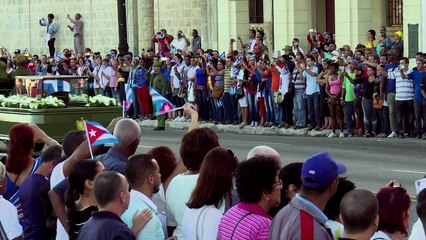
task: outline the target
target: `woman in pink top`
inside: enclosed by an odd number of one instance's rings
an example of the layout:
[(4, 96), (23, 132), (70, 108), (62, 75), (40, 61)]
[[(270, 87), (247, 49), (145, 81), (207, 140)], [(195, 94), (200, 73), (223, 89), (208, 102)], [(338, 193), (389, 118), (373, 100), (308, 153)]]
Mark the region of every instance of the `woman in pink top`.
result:
[(113, 98), (116, 98), (117, 100), (121, 100), (119, 99), (118, 82), (119, 74), (118, 69), (119, 63), (116, 59), (112, 61), (112, 74), (110, 78), (110, 85), (112, 93)]
[(344, 137), (343, 128), (342, 108), (340, 98), (341, 98), (342, 84), (342, 76), (337, 73), (339, 66), (337, 63), (332, 63), (329, 68), (328, 79), (326, 83), (326, 92), (329, 97), (329, 105), (331, 116), (331, 121), (332, 133), (327, 137), (337, 137), (335, 132), (336, 128), (336, 119), (338, 122), (341, 130), (339, 136), (340, 137)]
[(241, 202), (227, 211), (222, 218), (219, 225), (217, 239), (226, 240), (267, 240), (272, 219), (267, 213), (270, 209), (279, 205), (280, 201), (280, 195), (282, 184), (277, 175), (279, 168), (273, 158), (260, 156), (241, 162), (236, 171), (236, 186)]

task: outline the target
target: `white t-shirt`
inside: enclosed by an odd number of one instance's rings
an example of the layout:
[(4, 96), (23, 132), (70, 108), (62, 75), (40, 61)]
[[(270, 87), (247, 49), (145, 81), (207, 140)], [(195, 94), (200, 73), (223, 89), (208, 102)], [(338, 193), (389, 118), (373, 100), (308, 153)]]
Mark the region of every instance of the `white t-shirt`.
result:
[(172, 79), (173, 88), (180, 88), (180, 82), (179, 78), (175, 75), (175, 68), (177, 68), (177, 72), (178, 70), (179, 74), (184, 66), (184, 64), (180, 64), (179, 66), (176, 65), (172, 67), (170, 74), (170, 75)]
[(336, 221), (332, 220), (328, 220), (325, 224), (330, 230), (333, 235), (334, 239), (336, 240), (340, 237), (343, 237), (344, 231), (344, 226), (340, 223)]
[(177, 38), (174, 38), (170, 45), (173, 50), (173, 46), (176, 50), (185, 50), (185, 51), (187, 50), (187, 46), (186, 41), (184, 38), (180, 38), (180, 39), (176, 37)]
[(104, 73), (106, 76), (111, 77), (113, 75), (113, 71), (112, 67), (108, 66), (104, 68), (101, 68), (100, 79), (100, 83), (99, 83), (101, 88), (103, 88), (107, 85), (109, 84), (110, 80), (109, 80), (105, 77), (104, 77), (102, 73)]
[(16, 207), (13, 204), (6, 200), (0, 195), (0, 221), (8, 238), (13, 239), (18, 237), (22, 235), (23, 230), (20, 224), (19, 223), (17, 211)]
[(182, 226), (185, 239), (190, 240), (188, 239), (208, 240), (217, 238), (218, 227), (221, 219), (223, 215), (221, 211), (212, 205), (211, 205), (196, 209), (189, 209), (188, 207), (184, 214), (182, 221)]
[[(58, 184), (65, 179), (65, 177), (63, 173), (63, 168), (65, 161), (62, 162), (56, 165), (52, 171), (50, 179), (50, 188), (52, 189)], [(68, 234), (64, 228), (58, 217), (57, 221), (56, 238), (56, 240), (68, 240), (69, 238)]]
[(408, 239), (409, 240), (426, 240), (426, 235), (421, 222), (419, 218), (414, 224), (412, 228), (411, 233)]
[(183, 235), (182, 224), (182, 219), (187, 207), (186, 205), (189, 200), (198, 180), (199, 174), (180, 174), (175, 176), (170, 183), (166, 192), (167, 208), (167, 226), (176, 227), (173, 234), (178, 239), (184, 239)]
[[(99, 66), (95, 66), (93, 72), (92, 72), (94, 75), (99, 77), (100, 79), (101, 75), (101, 71), (100, 69), (101, 67)], [(93, 84), (94, 88), (100, 88), (99, 82), (95, 79)]]
[(167, 224), (166, 219), (167, 213), (166, 198), (164, 188), (162, 184), (161, 184), (158, 192), (153, 195), (152, 200), (157, 207), (158, 213), (158, 215), (157, 215), (162, 225), (165, 236), (167, 236)]
[(199, 69), (199, 68), (198, 66), (192, 67), (194, 66), (190, 66), (188, 70), (187, 77), (188, 75), (188, 79), (193, 78), (195, 77), (197, 69)]

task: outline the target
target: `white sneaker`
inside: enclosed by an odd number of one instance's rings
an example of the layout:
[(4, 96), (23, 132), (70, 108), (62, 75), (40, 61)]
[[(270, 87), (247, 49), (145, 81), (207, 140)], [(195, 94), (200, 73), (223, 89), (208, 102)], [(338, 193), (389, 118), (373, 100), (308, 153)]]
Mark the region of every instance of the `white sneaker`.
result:
[(254, 127), (255, 126), (255, 122), (253, 120), (251, 123), (251, 127)]
[(336, 137), (336, 134), (332, 132), (332, 133), (328, 135), (328, 138), (332, 138)]
[(259, 124), (258, 122), (255, 122), (255, 125), (256, 127), (260, 125)]
[(184, 116), (180, 116), (182, 117), (179, 117), (177, 121), (180, 122), (182, 122), (186, 120)]
[(388, 138), (393, 138), (397, 137), (397, 133), (393, 131), (392, 132), (389, 136), (388, 134)]
[(341, 132), (340, 131), (339, 138), (344, 138), (345, 136), (343, 132)]

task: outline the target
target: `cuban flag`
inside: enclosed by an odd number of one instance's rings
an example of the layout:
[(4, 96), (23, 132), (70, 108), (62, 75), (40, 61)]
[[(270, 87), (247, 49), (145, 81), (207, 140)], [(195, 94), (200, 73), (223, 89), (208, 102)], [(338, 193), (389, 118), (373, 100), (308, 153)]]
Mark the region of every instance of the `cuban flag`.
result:
[(133, 101), (133, 93), (131, 88), (131, 84), (130, 83), (126, 83), (128, 84), (125, 84), (125, 90), (126, 98), (123, 105), (124, 110), (127, 111), (130, 107)]
[(152, 98), (152, 103), (153, 103), (155, 107), (155, 111), (154, 115), (157, 116), (162, 115), (166, 113), (174, 111), (175, 108), (173, 104), (168, 100), (157, 92), (154, 88), (150, 88), (150, 94)]
[(225, 52), (222, 52), (219, 57), (221, 58), (219, 59), (225, 59), (226, 57), (226, 56)]
[(62, 53), (58, 51), (55, 53), (55, 57), (56, 61), (58, 61), (62, 59)]
[(93, 146), (107, 144), (117, 143), (120, 141), (115, 137), (105, 128), (100, 124), (96, 122), (90, 121), (85, 121), (85, 126), (87, 137), (88, 142), (90, 146)]
[(28, 49), (29, 48), (25, 48), (23, 51), (23, 55), (27, 57), (30, 56), (30, 53)]
[(42, 89), (41, 85), (43, 85), (43, 88), (44, 92), (49, 95), (50, 95), (56, 92), (70, 92), (71, 89), (70, 84), (67, 80), (61, 80), (57, 79), (59, 80), (44, 80), (42, 84), (42, 80), (37, 82), (38, 86), (38, 89)]

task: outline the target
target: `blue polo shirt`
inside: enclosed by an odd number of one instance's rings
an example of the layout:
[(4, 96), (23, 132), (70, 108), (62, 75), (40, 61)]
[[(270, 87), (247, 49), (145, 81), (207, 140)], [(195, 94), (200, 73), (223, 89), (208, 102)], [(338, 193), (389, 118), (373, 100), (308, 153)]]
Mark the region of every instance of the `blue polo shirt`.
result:
[(421, 93), (420, 85), (424, 76), (426, 76), (426, 72), (425, 72), (414, 71), (409, 74), (408, 75), (409, 78), (413, 80), (414, 84), (414, 97), (413, 99), (417, 101), (422, 101), (423, 99), (423, 97)]
[[(396, 79), (388, 78), (387, 77), (386, 84), (386, 93), (396, 92)], [(386, 64), (384, 70), (389, 73), (391, 72), (399, 66), (399, 62), (398, 62), (394, 64)]]
[(24, 217), (24, 233), (25, 239), (48, 239), (52, 237), (49, 234), (46, 225), (47, 217), (44, 212), (45, 207), (44, 205), (48, 199), (48, 192), (50, 188), (49, 179), (44, 176), (40, 174), (35, 173), (27, 177), (20, 187), (19, 196), (20, 199)]
[(125, 155), (113, 148), (112, 148), (108, 150), (108, 152), (96, 158), (103, 164), (105, 168), (105, 171), (115, 171), (119, 173), (124, 174), (125, 169), (128, 158)]
[(77, 239), (80, 240), (90, 240), (94, 239), (99, 240), (124, 239), (135, 240), (135, 237), (132, 232), (122, 220), (114, 213), (107, 211), (101, 211), (99, 212), (93, 212), (92, 217), (81, 229), (78, 234)]

